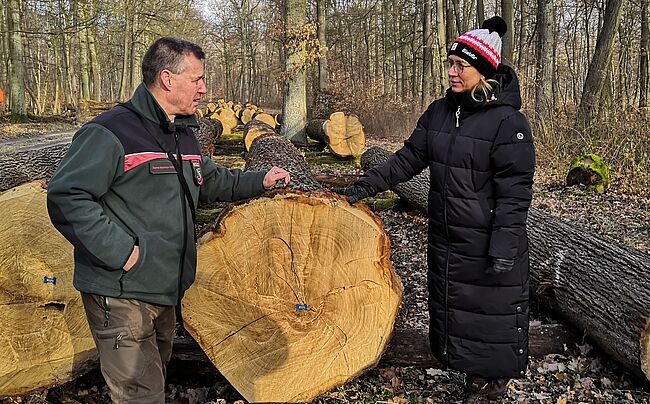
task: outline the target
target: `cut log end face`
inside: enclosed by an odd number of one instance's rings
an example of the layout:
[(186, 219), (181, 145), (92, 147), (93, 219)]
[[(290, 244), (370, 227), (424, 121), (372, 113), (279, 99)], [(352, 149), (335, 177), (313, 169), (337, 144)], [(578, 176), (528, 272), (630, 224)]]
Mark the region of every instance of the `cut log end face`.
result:
[(0, 210), (4, 213), (0, 222), (0, 261), (6, 266), (0, 273), (0, 383), (0, 397), (12, 395), (22, 395), (32, 390), (63, 383), (86, 371), (96, 363), (95, 346), (86, 322), (79, 293), (72, 287), (72, 246), (51, 226), (46, 207), (46, 193), (40, 182), (33, 182), (11, 189), (0, 194)]
[(260, 198), (234, 207), (221, 218), (211, 239), (205, 240), (199, 248), (197, 280), (182, 302), (186, 326), (219, 370), (249, 402), (282, 402), (307, 401), (354, 377), (378, 361), (391, 336), (403, 289), (389, 263), (389, 241), (379, 221), (370, 211), (349, 205), (343, 200), (326, 193), (285, 193), (269, 198)]
[(358, 156), (361, 154), (365, 146), (365, 135), (363, 127), (358, 118), (354, 115), (347, 115), (342, 112), (336, 112), (324, 123), (324, 128), (327, 139), (328, 146), (331, 152), (339, 157)]

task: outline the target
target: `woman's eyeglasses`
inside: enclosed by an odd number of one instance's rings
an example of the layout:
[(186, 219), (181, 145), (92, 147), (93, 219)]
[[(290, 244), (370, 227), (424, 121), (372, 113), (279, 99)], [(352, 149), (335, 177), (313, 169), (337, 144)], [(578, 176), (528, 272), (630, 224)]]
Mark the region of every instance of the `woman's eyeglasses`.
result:
[(458, 74), (462, 74), (465, 68), (471, 67), (470, 65), (466, 65), (461, 63), (462, 62), (455, 62), (449, 59), (445, 61), (445, 67), (447, 71), (453, 67), (456, 73)]

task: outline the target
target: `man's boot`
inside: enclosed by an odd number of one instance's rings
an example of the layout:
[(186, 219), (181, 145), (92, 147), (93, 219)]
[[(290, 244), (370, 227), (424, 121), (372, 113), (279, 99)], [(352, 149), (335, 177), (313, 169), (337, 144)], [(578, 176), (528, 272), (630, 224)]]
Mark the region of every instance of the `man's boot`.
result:
[(476, 376), (466, 376), (466, 392), (468, 393), (464, 400), (464, 404), (484, 404), (488, 403), (492, 400), (497, 400), (505, 394), (510, 379), (487, 379)]

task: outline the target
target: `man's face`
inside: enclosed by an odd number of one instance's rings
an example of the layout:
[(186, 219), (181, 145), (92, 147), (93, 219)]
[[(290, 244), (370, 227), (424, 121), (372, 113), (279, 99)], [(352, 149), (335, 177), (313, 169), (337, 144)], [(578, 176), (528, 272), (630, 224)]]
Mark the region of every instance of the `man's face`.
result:
[(194, 114), (202, 95), (206, 93), (206, 87), (204, 77), (204, 66), (203, 61), (197, 58), (192, 54), (187, 54), (185, 59), (181, 73), (176, 74), (170, 73), (171, 87), (170, 99), (171, 104), (174, 109), (174, 115), (190, 115)]

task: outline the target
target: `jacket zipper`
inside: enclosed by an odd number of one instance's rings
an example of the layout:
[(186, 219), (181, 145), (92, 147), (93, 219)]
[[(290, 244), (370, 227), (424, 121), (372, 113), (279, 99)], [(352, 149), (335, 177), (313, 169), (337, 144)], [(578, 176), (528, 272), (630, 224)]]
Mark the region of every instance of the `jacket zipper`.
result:
[[(448, 361), (448, 345), (449, 333), (448, 329), (449, 323), (449, 310), (448, 306), (449, 288), (449, 267), (450, 251), (449, 230), (447, 218), (447, 206), (448, 208), (447, 199), (449, 170), (449, 166), (447, 165), (444, 181), (443, 189), (444, 201), (443, 207), (445, 232), (447, 245), (446, 251), (445, 270), (445, 322), (443, 354), (445, 361)], [(447, 151), (447, 159), (455, 143), (456, 133), (452, 131), (452, 138)], [(459, 106), (455, 113), (456, 123), (456, 128), (460, 127), (459, 123), (461, 107)]]

